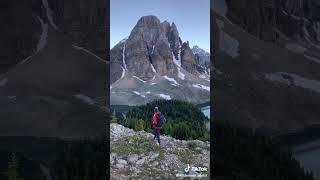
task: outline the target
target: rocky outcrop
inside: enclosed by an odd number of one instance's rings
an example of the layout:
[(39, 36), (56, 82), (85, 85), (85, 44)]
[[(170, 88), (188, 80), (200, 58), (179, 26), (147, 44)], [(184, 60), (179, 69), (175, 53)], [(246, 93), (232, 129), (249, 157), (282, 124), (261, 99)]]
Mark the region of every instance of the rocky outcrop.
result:
[(175, 24), (173, 22), (172, 24), (169, 31), (167, 35), (169, 43), (170, 43), (170, 47), (176, 59), (180, 59), (181, 57), (180, 58), (181, 46), (182, 42), (179, 36), (179, 33)]
[(128, 39), (125, 43), (126, 44), (124, 53), (125, 58), (124, 62), (128, 70), (134, 75), (144, 80), (147, 80), (152, 78), (154, 74), (153, 70), (151, 66), (153, 66), (158, 73), (162, 75), (166, 74), (170, 72), (173, 73), (174, 69), (172, 58), (168, 45), (168, 41), (164, 32), (161, 26), (160, 21), (157, 17), (153, 16), (145, 16), (140, 19), (132, 31)]
[(206, 175), (208, 176), (200, 179), (210, 179), (209, 169), (210, 151), (210, 143), (196, 140), (190, 141), (178, 140), (168, 136), (161, 136), (161, 146), (159, 147), (154, 144), (152, 134), (142, 131), (136, 132), (121, 125), (117, 124), (110, 124), (110, 151), (111, 179), (132, 179), (136, 178), (143, 179), (175, 179), (177, 174), (185, 174), (185, 168), (190, 166), (207, 168), (208, 171), (194, 171), (190, 168), (188, 174), (196, 176)]
[(189, 42), (186, 42), (182, 44), (181, 57), (181, 63), (182, 67), (192, 74), (196, 74), (197, 71), (196, 66), (195, 58), (193, 53), (190, 47), (189, 46)]

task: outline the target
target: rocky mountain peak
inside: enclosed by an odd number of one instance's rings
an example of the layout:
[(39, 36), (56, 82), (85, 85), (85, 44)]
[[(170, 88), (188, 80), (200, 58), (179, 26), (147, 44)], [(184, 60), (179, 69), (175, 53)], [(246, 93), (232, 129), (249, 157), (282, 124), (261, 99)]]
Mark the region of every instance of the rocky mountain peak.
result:
[(147, 15), (149, 16), (144, 16), (139, 19), (136, 26), (141, 27), (146, 27), (144, 26), (151, 27), (158, 27), (160, 25), (160, 21), (156, 16), (152, 15)]
[[(137, 24), (131, 32), (127, 40), (122, 41), (112, 48), (110, 52), (110, 62), (112, 94), (117, 104), (122, 104), (125, 96), (124, 91), (127, 91), (126, 95), (132, 104), (138, 104), (142, 102), (147, 102), (152, 99), (161, 98), (169, 99), (174, 98), (181, 98), (185, 99), (190, 97), (190, 92), (195, 92), (190, 100), (197, 102), (203, 102), (202, 97), (207, 97), (209, 90), (209, 74), (197, 68), (197, 62), (188, 42), (183, 44), (176, 25), (167, 21), (160, 22), (158, 18), (154, 16), (144, 16), (138, 20)], [(180, 88), (183, 88), (184, 92), (182, 94)], [(204, 96), (198, 97), (198, 94), (202, 94)], [(139, 89), (143, 86), (143, 92)], [(180, 93), (173, 93), (178, 90)], [(171, 87), (176, 87), (173, 91)]]
[(118, 79), (127, 71), (131, 73), (134, 76), (146, 81), (152, 79), (157, 74), (162, 76), (167, 75), (172, 77), (178, 75), (178, 69), (176, 66), (174, 61), (180, 62), (181, 60), (182, 49), (187, 49), (183, 54), (185, 64), (190, 64), (185, 66), (185, 70), (191, 73), (196, 73), (195, 68), (188, 69), (195, 66), (195, 59), (189, 46), (188, 42), (183, 46), (188, 46), (188, 48), (182, 48), (182, 42), (177, 27), (173, 21), (171, 24), (167, 21), (162, 22), (155, 16), (151, 15), (141, 17), (132, 31), (129, 37), (126, 41), (122, 41), (111, 50), (111, 63), (114, 68), (110, 68), (116, 70), (112, 73), (117, 77), (111, 77), (112, 84)]

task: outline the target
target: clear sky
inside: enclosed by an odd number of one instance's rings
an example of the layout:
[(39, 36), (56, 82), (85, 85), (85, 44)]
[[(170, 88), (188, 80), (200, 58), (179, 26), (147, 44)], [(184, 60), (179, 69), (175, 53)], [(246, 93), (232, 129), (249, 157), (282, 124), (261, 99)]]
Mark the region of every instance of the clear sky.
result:
[(197, 45), (210, 53), (210, 0), (110, 0), (110, 46), (111, 48), (124, 38), (128, 37), (131, 31), (136, 24), (140, 17), (148, 15), (155, 15), (162, 21), (166, 20), (171, 23), (171, 21), (175, 23), (179, 32), (182, 41), (189, 41), (190, 46)]

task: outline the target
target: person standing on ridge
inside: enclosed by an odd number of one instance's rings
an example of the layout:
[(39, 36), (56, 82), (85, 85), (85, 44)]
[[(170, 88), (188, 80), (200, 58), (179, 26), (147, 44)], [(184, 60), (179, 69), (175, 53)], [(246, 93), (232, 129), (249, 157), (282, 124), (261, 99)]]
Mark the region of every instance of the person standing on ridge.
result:
[(160, 129), (162, 129), (163, 124), (168, 121), (167, 120), (164, 116), (159, 110), (158, 107), (155, 107), (154, 110), (153, 122), (154, 132), (154, 139), (153, 139), (154, 141), (156, 137), (158, 141), (157, 145), (160, 146)]

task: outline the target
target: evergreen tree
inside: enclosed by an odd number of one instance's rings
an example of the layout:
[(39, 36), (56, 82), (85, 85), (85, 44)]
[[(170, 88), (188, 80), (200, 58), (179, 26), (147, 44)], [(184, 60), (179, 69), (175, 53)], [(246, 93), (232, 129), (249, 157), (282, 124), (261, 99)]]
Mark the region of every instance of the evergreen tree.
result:
[(12, 153), (10, 156), (10, 158), (8, 164), (8, 172), (7, 170), (6, 174), (8, 178), (8, 180), (23, 180), (23, 178), (19, 177), (18, 172), (18, 165), (17, 158), (15, 153)]
[(111, 117), (111, 123), (116, 123), (119, 121), (117, 119), (115, 110), (114, 110)]
[[(196, 139), (200, 140), (209, 141), (210, 139), (209, 133), (204, 124), (210, 120), (203, 114), (199, 108), (190, 103), (178, 100), (156, 100), (144, 105), (131, 107), (126, 114), (127, 121), (124, 125), (129, 128), (136, 130), (144, 130), (148, 132), (152, 132), (152, 120), (154, 112), (154, 107), (159, 107), (160, 110), (169, 121), (163, 125), (165, 127), (161, 130), (164, 133), (180, 139)], [(143, 127), (140, 120), (145, 121)]]

